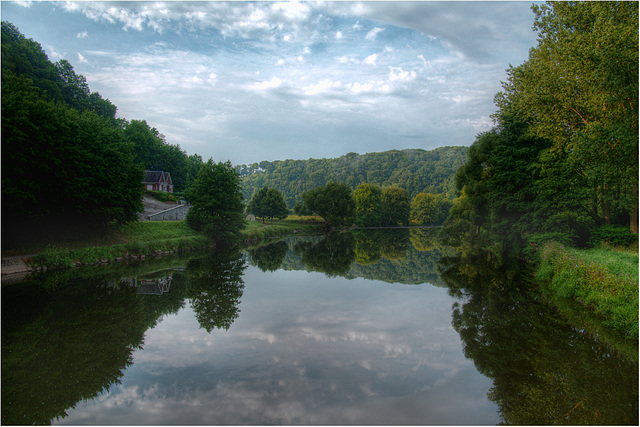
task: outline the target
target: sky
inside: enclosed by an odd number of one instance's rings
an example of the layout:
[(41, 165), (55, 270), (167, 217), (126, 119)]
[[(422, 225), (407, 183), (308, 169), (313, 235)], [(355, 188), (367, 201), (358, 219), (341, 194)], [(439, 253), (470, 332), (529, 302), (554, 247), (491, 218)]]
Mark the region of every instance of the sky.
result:
[(443, 146), (470, 146), (478, 133), (492, 129), (493, 96), (500, 90), (509, 65), (519, 65), (527, 59), (529, 49), (537, 43), (530, 2), (434, 2), (430, 1), (390, 2), (220, 2), (216, 1), (186, 2), (16, 2), (0, 1), (2, 20), (14, 23), (25, 36), (39, 42), (52, 62), (67, 59), (78, 74), (84, 75), (90, 88), (117, 106), (117, 117), (145, 121), (188, 153), (237, 165), (288, 159), (333, 158), (352, 152), (359, 154), (413, 148), (429, 150)]

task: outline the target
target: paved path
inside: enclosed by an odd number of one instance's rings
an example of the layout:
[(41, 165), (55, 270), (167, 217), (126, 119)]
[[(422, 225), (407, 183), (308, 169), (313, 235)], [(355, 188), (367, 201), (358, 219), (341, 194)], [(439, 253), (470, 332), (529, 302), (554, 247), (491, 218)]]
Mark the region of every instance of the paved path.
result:
[(144, 212), (138, 213), (138, 217), (139, 221), (147, 221), (149, 216), (162, 211), (179, 206), (178, 204), (174, 203), (164, 203), (157, 200), (150, 196), (144, 194), (143, 200), (144, 208)]

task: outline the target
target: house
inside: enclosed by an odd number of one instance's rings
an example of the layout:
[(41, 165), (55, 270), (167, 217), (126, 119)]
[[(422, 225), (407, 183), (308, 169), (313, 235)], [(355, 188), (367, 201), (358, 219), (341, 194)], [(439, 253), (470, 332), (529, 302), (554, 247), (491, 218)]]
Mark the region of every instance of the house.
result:
[(169, 172), (157, 171), (153, 171), (145, 170), (144, 177), (142, 183), (146, 190), (153, 191), (159, 191), (173, 193), (173, 185), (170, 174)]

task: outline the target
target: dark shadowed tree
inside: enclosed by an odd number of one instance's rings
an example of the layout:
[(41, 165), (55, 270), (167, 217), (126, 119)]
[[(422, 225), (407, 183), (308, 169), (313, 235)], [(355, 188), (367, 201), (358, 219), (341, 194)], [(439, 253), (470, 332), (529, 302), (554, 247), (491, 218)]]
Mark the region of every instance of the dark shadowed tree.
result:
[(203, 232), (211, 238), (219, 242), (231, 241), (239, 237), (241, 231), (245, 226), (243, 213), (244, 209), (238, 175), (230, 162), (216, 164), (211, 158), (207, 163), (203, 164), (194, 183), (185, 195), (192, 206), (186, 218), (188, 224), (194, 229)]

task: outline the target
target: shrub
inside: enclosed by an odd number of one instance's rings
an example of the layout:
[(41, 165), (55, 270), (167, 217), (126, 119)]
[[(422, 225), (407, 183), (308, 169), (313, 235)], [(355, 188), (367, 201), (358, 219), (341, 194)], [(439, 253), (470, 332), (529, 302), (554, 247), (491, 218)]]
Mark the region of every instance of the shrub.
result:
[(602, 243), (607, 243), (613, 246), (627, 246), (638, 242), (638, 235), (632, 233), (628, 226), (616, 225), (602, 225), (593, 230), (588, 241), (588, 246), (593, 247), (597, 246)]

